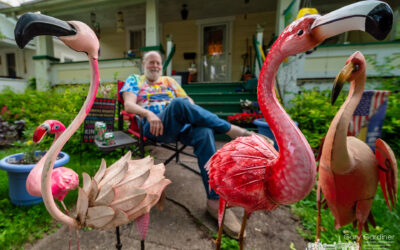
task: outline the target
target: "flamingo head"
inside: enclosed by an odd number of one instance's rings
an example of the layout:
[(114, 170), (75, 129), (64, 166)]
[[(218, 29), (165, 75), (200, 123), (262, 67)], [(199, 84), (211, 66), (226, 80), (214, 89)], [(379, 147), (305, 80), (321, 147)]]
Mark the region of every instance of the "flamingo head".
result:
[(70, 21), (68, 22), (60, 20), (56, 18), (44, 15), (32, 13), (26, 13), (19, 18), (14, 31), (16, 43), (20, 48), (24, 48), (35, 36), (46, 35), (56, 36), (68, 46), (73, 49), (79, 52), (83, 52), (87, 53), (89, 57), (98, 59), (99, 43), (97, 37), (91, 28), (82, 22), (76, 21)]
[(65, 131), (65, 127), (64, 124), (59, 121), (55, 120), (46, 120), (46, 121), (35, 129), (33, 136), (33, 141), (36, 143), (38, 143), (44, 138), (45, 134), (49, 133), (53, 133), (57, 135), (59, 135)]
[(343, 68), (338, 74), (335, 79), (332, 89), (332, 100), (331, 98), (332, 105), (334, 104), (339, 94), (343, 87), (345, 82), (349, 82), (355, 80), (360, 77), (364, 77), (365, 76), (366, 68), (366, 64), (365, 59), (362, 53), (358, 51), (354, 53), (350, 56), (350, 57), (346, 62), (344, 67)]
[(322, 16), (318, 15), (311, 15), (305, 16), (291, 23), (281, 34), (275, 44), (278, 44), (279, 50), (283, 57), (294, 55), (311, 49), (323, 42), (327, 38), (352, 30), (359, 30), (364, 31), (370, 34), (375, 38), (379, 40), (383, 40), (391, 30), (393, 19), (393, 13), (389, 5), (380, 1), (373, 0), (369, 1), (363, 1), (352, 4), (339, 9)]

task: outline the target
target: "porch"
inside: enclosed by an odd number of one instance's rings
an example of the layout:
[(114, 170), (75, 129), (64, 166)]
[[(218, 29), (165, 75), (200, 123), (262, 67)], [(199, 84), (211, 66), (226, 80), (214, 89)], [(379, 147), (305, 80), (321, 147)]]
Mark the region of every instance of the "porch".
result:
[[(285, 27), (284, 14), (290, 4), (295, 3), (292, 12), (296, 13), (301, 6), (300, 1), (285, 0), (273, 1), (252, 0), (240, 1), (209, 1), (202, 3), (194, 0), (180, 1), (153, 0), (117, 1), (95, 0), (80, 2), (67, 0), (56, 1), (37, 1), (24, 4), (19, 7), (0, 10), (0, 13), (13, 16), (29, 11), (38, 11), (65, 20), (80, 20), (90, 25), (99, 36), (101, 48), (100, 63), (102, 81), (123, 80), (131, 73), (138, 73), (140, 69), (140, 60), (132, 64), (130, 56), (140, 57), (142, 52), (139, 48), (163, 46), (166, 50), (167, 39), (171, 39), (177, 47), (172, 61), (171, 70), (179, 72), (197, 71), (197, 76), (191, 79), (200, 82), (236, 82), (242, 80), (246, 72), (250, 71), (253, 75), (257, 75), (254, 50), (252, 44), (253, 37), (257, 37), (265, 51), (275, 36)], [(377, 55), (388, 54), (395, 45), (389, 47), (390, 41), (396, 39), (400, 24), (396, 26), (387, 39), (387, 42), (370, 44), (374, 39), (359, 32), (351, 32), (329, 41), (332, 45), (321, 46), (318, 50), (310, 55), (299, 56), (290, 79), (280, 79), (284, 89), (297, 85), (298, 80), (332, 78), (335, 71), (341, 67), (333, 65), (343, 65), (342, 61), (355, 50), (364, 48)], [(38, 39), (32, 45), (35, 50), (24, 62), (17, 62), (17, 76), (26, 79), (33, 77), (44, 86), (65, 83), (74, 83), (87, 82), (83, 77), (88, 74), (81, 71), (86, 67), (84, 62), (85, 55), (73, 52), (61, 44), (58, 40), (46, 39)], [(331, 0), (312, 4), (323, 14), (351, 2), (346, 0), (335, 1)], [(396, 12), (395, 23), (397, 23), (400, 4), (394, 1), (388, 1)], [(33, 61), (28, 58), (34, 56), (46, 56), (50, 60)], [(28, 64), (26, 73), (21, 67)], [(20, 60), (20, 56), (16, 55), (16, 61)], [(36, 70), (30, 70), (35, 64)], [(45, 72), (51, 72), (47, 78)], [(59, 62), (50, 59), (58, 58)]]

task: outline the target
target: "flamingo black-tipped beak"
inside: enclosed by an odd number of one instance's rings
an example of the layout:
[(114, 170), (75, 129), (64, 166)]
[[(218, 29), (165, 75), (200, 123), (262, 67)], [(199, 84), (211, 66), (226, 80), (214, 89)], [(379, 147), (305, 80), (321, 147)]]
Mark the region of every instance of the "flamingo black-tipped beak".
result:
[(33, 142), (38, 143), (43, 139), (47, 132), (48, 133), (50, 130), (50, 125), (48, 123), (44, 123), (35, 129), (33, 136)]
[(393, 22), (393, 11), (387, 3), (374, 0), (369, 1), (361, 1), (344, 7), (317, 18), (314, 22), (311, 28), (311, 32), (316, 39), (322, 41), (328, 38), (347, 31), (356, 30), (364, 31), (370, 34), (375, 38), (379, 40), (383, 40), (391, 30)]
[(335, 102), (341, 91), (343, 87), (345, 82), (349, 79), (352, 73), (357, 70), (357, 69), (356, 65), (351, 62), (348, 62), (338, 74), (335, 79), (332, 89), (332, 92), (331, 103), (333, 106)]
[(14, 31), (15, 39), (17, 44), (21, 49), (25, 47), (35, 36), (46, 35), (57, 36), (68, 36), (76, 34), (76, 29), (70, 24), (66, 22), (53, 17), (48, 16), (39, 14), (30, 13), (26, 13), (20, 17), (17, 23)]

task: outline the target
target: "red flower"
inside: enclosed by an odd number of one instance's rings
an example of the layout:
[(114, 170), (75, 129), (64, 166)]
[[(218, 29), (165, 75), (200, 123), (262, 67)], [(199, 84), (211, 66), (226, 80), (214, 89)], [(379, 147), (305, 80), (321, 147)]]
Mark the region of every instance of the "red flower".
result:
[(230, 122), (236, 124), (251, 124), (255, 119), (262, 118), (262, 115), (255, 112), (251, 113), (244, 112), (244, 113), (235, 114), (234, 116), (228, 116), (227, 119)]

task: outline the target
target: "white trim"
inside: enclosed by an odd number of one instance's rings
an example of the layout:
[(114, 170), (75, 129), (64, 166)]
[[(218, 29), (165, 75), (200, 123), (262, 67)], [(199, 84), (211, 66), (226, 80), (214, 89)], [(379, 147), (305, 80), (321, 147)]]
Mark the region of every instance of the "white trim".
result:
[(220, 17), (212, 18), (202, 19), (196, 20), (196, 24), (200, 26), (201, 25), (210, 24), (214, 25), (215, 24), (221, 23), (232, 22), (235, 20), (235, 16), (227, 16), (225, 17)]
[(203, 19), (197, 20), (196, 23), (198, 26), (198, 35), (199, 39), (197, 52), (198, 56), (197, 63), (199, 71), (198, 73), (199, 81), (203, 81), (203, 65), (202, 67), (203, 46), (204, 32), (203, 34), (204, 27), (211, 26), (222, 25), (226, 25), (226, 29), (227, 35), (226, 33), (227, 59), (228, 68), (227, 73), (227, 81), (231, 81), (232, 63), (232, 51), (233, 29), (233, 22), (236, 18), (233, 16), (225, 16), (227, 17), (222, 17)]

